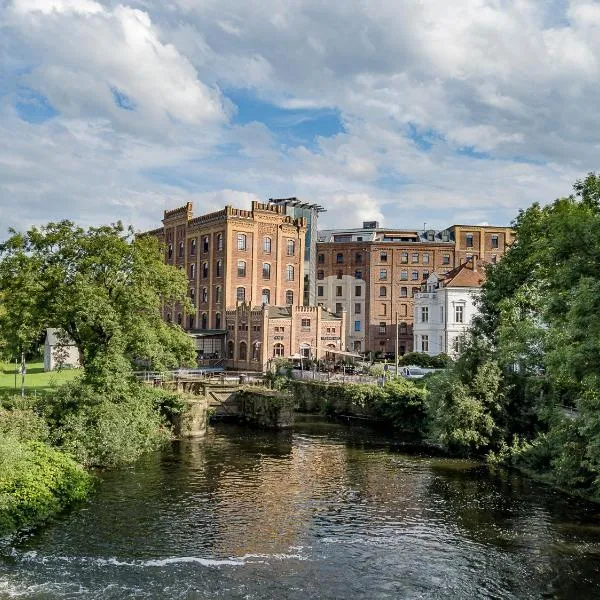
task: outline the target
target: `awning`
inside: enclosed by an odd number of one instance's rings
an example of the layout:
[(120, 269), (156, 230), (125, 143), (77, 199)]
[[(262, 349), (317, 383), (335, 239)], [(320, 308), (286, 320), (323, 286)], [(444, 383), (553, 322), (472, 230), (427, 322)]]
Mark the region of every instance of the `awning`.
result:
[(330, 353), (349, 357), (358, 358), (362, 359), (363, 357), (359, 354), (354, 353), (352, 352), (336, 350), (331, 348), (324, 348), (325, 351)]

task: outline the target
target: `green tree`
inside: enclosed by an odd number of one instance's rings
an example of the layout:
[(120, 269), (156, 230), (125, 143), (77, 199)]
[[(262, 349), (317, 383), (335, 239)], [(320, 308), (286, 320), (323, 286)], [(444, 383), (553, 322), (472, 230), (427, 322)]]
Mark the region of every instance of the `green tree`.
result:
[(185, 274), (165, 264), (156, 239), (150, 236), (136, 237), (131, 229), (126, 229), (120, 224), (84, 229), (67, 220), (20, 233), (12, 230), (10, 238), (0, 246), (0, 287), (3, 291), (3, 312), (0, 316), (0, 333), (6, 346), (14, 353), (28, 352), (37, 346), (46, 327), (58, 327), (73, 339), (79, 350), (87, 382), (96, 381), (103, 387), (119, 381), (131, 371), (132, 365), (141, 362), (157, 369), (193, 363), (194, 349), (191, 339), (177, 326), (164, 323), (161, 314), (162, 302), (175, 303), (187, 308)]

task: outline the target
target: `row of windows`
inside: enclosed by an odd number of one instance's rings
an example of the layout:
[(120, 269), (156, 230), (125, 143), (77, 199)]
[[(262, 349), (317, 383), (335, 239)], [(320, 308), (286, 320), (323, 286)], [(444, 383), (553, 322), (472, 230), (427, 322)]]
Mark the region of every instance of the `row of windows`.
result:
[[(420, 277), (419, 271), (411, 271), (411, 279), (414, 280), (426, 279), (429, 275), (429, 271), (425, 269)], [(388, 275), (392, 275), (388, 271), (388, 269), (379, 269), (379, 280), (385, 281), (388, 280)], [(400, 270), (400, 280), (409, 280), (409, 274), (408, 270)], [(317, 270), (317, 280), (325, 280), (325, 272), (322, 270)], [(361, 270), (356, 270), (353, 278), (361, 280), (363, 279)], [(337, 279), (343, 279), (343, 270), (338, 270), (336, 274)], [(494, 257), (493, 258), (492, 262), (495, 262)]]
[[(223, 234), (219, 232), (216, 236), (216, 251), (223, 251)], [(193, 256), (196, 254), (197, 244), (196, 238), (194, 238), (189, 241), (189, 254)], [(209, 236), (202, 236), (202, 251), (206, 254), (209, 250)], [(178, 245), (178, 257), (183, 257), (185, 245), (183, 240), (181, 240)], [(172, 258), (173, 254), (173, 244), (169, 243), (167, 247), (167, 252), (168, 258)]]
[[(474, 245), (474, 234), (468, 232), (465, 237), (466, 237), (466, 247), (471, 249)], [(490, 240), (491, 248), (499, 248), (499, 236), (496, 234), (492, 234)]]
[[(246, 261), (240, 260), (237, 264), (237, 277), (246, 277), (247, 273), (247, 265)], [(286, 265), (285, 277), (287, 281), (293, 281), (295, 277), (295, 269), (293, 265)], [(263, 263), (262, 268), (262, 277), (267, 280), (271, 278), (271, 263)]]
[[(241, 233), (237, 233), (237, 249), (241, 251), (247, 250), (248, 240), (248, 235)], [(287, 256), (294, 256), (296, 249), (296, 244), (295, 240), (288, 239), (286, 243), (286, 252)], [(263, 253), (271, 253), (272, 247), (272, 239), (266, 235), (263, 239)]]
[[(454, 323), (460, 324), (464, 323), (464, 305), (459, 305), (454, 306)], [(420, 316), (420, 321), (423, 323), (428, 323), (430, 314), (429, 311), (429, 307), (425, 306), (426, 307), (421, 307)], [(444, 308), (442, 305), (440, 308), (440, 314), (441, 322), (444, 323)]]
[[(241, 302), (245, 302), (246, 298), (246, 288), (241, 286), (236, 288), (236, 297), (237, 301)], [(262, 298), (262, 303), (266, 304), (270, 304), (271, 300), (271, 293), (269, 289), (263, 289), (261, 294)], [(285, 293), (285, 301), (286, 305), (293, 305), (294, 301), (294, 292), (291, 290), (287, 290)]]
[[(422, 252), (424, 253), (403, 251), (401, 253), (401, 263), (408, 264), (410, 255), (410, 263), (417, 263), (430, 264), (431, 256), (431, 252)], [(356, 253), (354, 257), (354, 264), (360, 265), (363, 264), (363, 253)], [(382, 251), (379, 255), (379, 261), (382, 263), (388, 263), (388, 252)], [(345, 257), (343, 253), (337, 253), (335, 262), (338, 264), (344, 264), (345, 260)], [(442, 255), (442, 264), (450, 264), (451, 256), (448, 252)], [(325, 254), (319, 253), (317, 259), (317, 264), (325, 264)], [(492, 247), (498, 248), (497, 241), (495, 246), (492, 240)]]
[[(208, 317), (206, 313), (203, 313), (200, 317), (199, 326), (200, 324), (200, 329), (205, 330), (208, 328)], [(221, 329), (222, 322), (221, 321), (221, 313), (216, 313), (215, 318), (215, 329)], [(194, 315), (190, 314), (188, 317), (188, 328), (194, 329), (196, 320)], [(176, 319), (178, 325), (183, 325), (183, 318), (182, 313), (178, 313)], [(168, 312), (166, 319), (168, 323), (172, 323), (173, 319), (172, 315)]]

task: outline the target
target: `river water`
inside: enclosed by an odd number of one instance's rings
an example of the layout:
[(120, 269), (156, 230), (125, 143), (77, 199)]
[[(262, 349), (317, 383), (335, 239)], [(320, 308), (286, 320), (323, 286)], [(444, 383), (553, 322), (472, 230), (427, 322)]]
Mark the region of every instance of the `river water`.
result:
[(402, 454), (390, 441), (368, 430), (307, 421), (288, 433), (258, 432), (225, 424), (211, 429), (205, 441), (174, 444), (170, 449), (149, 456), (132, 467), (106, 473), (92, 500), (37, 531), (0, 542), (0, 598), (66, 599), (177, 598), (277, 599), (520, 598), (600, 598), (600, 506), (568, 498), (548, 488), (513, 475), (491, 473), (474, 463)]

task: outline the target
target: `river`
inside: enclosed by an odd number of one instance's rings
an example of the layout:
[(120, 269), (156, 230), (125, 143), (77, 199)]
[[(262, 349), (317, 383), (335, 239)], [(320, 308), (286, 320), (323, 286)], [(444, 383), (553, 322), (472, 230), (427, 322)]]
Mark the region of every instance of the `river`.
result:
[(486, 468), (470, 462), (401, 454), (390, 440), (366, 429), (308, 421), (299, 423), (292, 432), (258, 432), (230, 425), (215, 426), (202, 441), (177, 443), (163, 452), (150, 455), (130, 468), (108, 472), (90, 501), (35, 532), (0, 541), (0, 598), (49, 599), (201, 599), (364, 599), (595, 598), (600, 598), (600, 506), (566, 496), (516, 475), (488, 472)]

